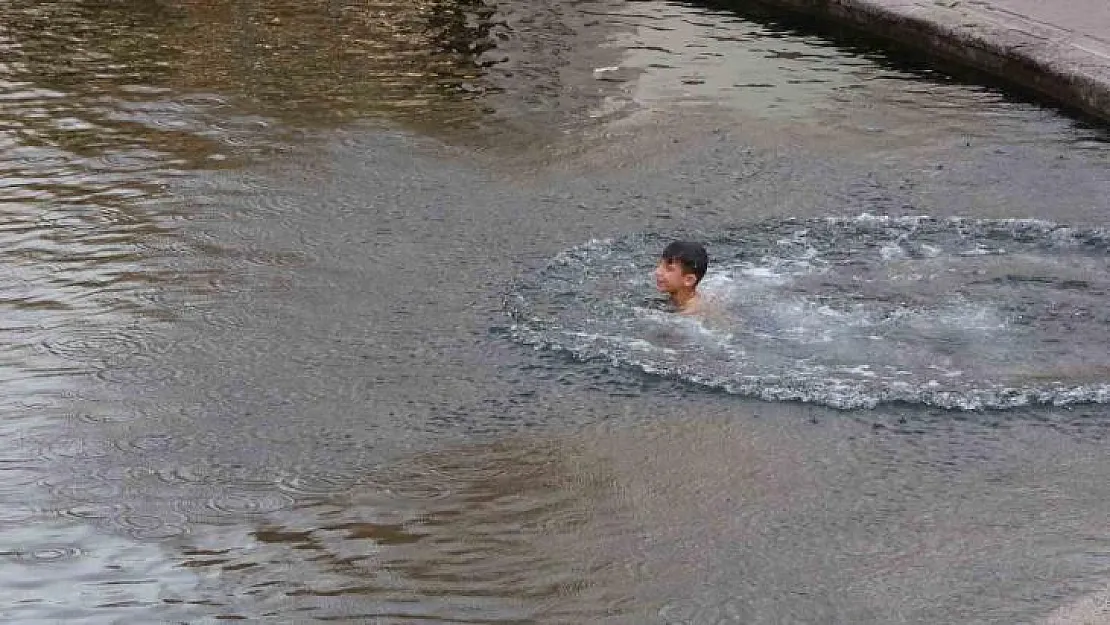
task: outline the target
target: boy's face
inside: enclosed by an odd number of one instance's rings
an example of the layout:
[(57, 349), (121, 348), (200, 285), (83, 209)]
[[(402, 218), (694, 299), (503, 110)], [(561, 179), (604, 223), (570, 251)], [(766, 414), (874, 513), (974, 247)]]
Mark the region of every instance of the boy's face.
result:
[(654, 276), (657, 289), (661, 292), (671, 294), (687, 289), (692, 289), (696, 286), (697, 280), (695, 274), (685, 272), (680, 261), (661, 259), (654, 270)]

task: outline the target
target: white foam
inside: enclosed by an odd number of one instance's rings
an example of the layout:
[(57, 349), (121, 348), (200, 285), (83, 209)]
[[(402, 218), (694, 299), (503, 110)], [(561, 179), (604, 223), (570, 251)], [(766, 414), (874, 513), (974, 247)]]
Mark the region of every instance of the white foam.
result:
[(884, 260), (904, 259), (908, 257), (907, 251), (899, 245), (895, 244), (888, 244), (880, 247), (880, 257)]
[[(752, 230), (729, 258), (727, 244), (701, 287), (705, 297), (720, 309), (702, 319), (629, 304), (649, 289), (650, 267), (662, 238), (598, 239), (559, 255), (543, 274), (552, 288), (545, 292), (543, 279), (505, 300), (515, 319), (510, 331), (521, 342), (565, 351), (579, 358), (604, 360), (750, 396), (818, 402), (843, 408), (866, 407), (888, 401), (906, 401), (960, 409), (1001, 408), (1033, 404), (1066, 404), (1110, 401), (1110, 383), (1078, 384), (1062, 372), (1058, 378), (1020, 377), (1015, 371), (1036, 370), (1037, 359), (1065, 353), (1101, 362), (1096, 349), (1103, 319), (1082, 311), (1102, 310), (1097, 297), (1110, 282), (1106, 252), (1110, 239), (1102, 230), (1071, 230), (1038, 220), (1000, 221), (866, 215), (821, 221), (780, 223)], [(964, 256), (1007, 255), (997, 260), (969, 258)], [(1068, 340), (1080, 342), (1069, 352)]]

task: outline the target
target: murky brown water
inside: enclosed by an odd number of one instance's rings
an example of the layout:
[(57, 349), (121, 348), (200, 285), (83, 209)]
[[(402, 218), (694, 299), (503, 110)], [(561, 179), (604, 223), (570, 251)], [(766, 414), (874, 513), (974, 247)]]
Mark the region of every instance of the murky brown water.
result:
[(771, 217), (874, 213), (1036, 217), (1077, 224), (1104, 226), (1110, 189), (1105, 135), (1042, 108), (883, 57), (860, 42), (823, 40), (775, 19), (659, 2), (50, 2), (0, 4), (0, 303), (3, 307), (0, 580), (7, 622), (207, 622), (225, 619), (280, 622), (1007, 623), (1076, 619), (1110, 578), (1105, 407), (958, 414), (895, 405), (856, 413), (738, 399), (596, 363), (583, 363), (516, 345), (506, 338), (502, 298), (523, 271), (582, 241), (648, 228), (716, 229)]

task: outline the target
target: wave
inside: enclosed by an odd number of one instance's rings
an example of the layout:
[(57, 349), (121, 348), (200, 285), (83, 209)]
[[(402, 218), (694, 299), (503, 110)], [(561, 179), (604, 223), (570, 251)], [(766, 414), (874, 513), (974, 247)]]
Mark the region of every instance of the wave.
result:
[(744, 396), (818, 403), (844, 409), (869, 408), (893, 401), (967, 410), (1110, 402), (1110, 315), (1105, 304), (1110, 288), (1110, 237), (1106, 230), (1074, 228), (1045, 221), (883, 216), (863, 216), (765, 222), (702, 236), (713, 261), (701, 288), (710, 312), (696, 318), (666, 313), (650, 275), (660, 249), (676, 235), (648, 232), (588, 242), (565, 251), (515, 285), (506, 300), (513, 338), (524, 344), (567, 353), (580, 360), (599, 360)]

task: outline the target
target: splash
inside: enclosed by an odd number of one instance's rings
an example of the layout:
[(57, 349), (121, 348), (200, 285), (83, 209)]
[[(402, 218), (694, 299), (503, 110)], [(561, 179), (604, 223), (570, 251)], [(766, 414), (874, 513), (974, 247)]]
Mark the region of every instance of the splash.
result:
[(615, 239), (591, 241), (557, 255), (548, 265), (517, 285), (507, 299), (513, 337), (524, 344), (565, 352), (583, 360), (600, 360), (733, 393), (770, 400), (798, 400), (847, 409), (868, 408), (887, 402), (907, 402), (960, 410), (999, 409), (1035, 404), (1062, 405), (1110, 402), (1110, 313), (1105, 304), (1110, 288), (1110, 234), (1100, 229), (1077, 229), (1037, 220), (987, 220), (865, 216), (765, 223), (704, 237), (713, 261), (702, 287), (711, 312), (695, 319), (665, 312), (649, 275), (660, 250), (675, 234), (643, 233)]

